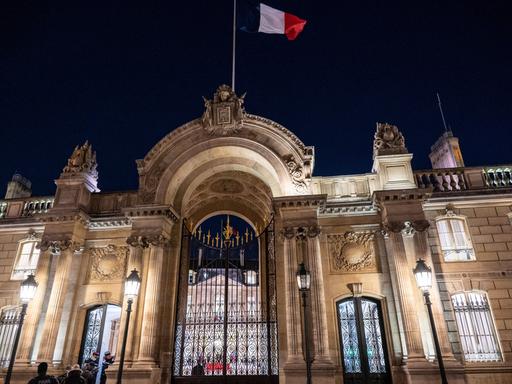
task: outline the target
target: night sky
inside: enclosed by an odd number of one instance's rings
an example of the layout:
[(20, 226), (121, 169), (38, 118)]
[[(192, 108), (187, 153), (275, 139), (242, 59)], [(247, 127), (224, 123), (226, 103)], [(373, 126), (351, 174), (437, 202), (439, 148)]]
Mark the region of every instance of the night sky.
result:
[[(510, 132), (512, 93), (512, 1), (287, 1), (267, 0), (268, 5), (287, 11), (309, 20), (304, 32), (292, 43), (280, 35), (238, 33), (237, 62), (237, 93), (247, 92), (246, 110), (278, 122), (292, 131), (306, 144), (316, 146), (315, 175), (333, 175), (370, 172), (372, 162), (371, 153), (376, 121), (397, 124), (404, 135), (416, 169), (429, 168), (428, 151), (443, 130), (435, 96), (436, 91), (441, 94), (446, 117), (455, 135), (460, 138), (463, 155), (467, 166), (511, 163)], [(173, 129), (201, 115), (203, 111), (202, 95), (210, 98), (219, 84), (230, 83), (232, 0), (166, 2), (90, 1), (12, 1), (0, 2), (0, 127), (2, 135), (0, 184), (4, 186), (16, 170), (32, 181), (34, 194), (54, 194), (54, 181), (60, 173), (75, 145), (89, 140), (97, 152), (100, 188), (105, 191), (137, 189), (136, 159), (144, 157), (148, 150)]]

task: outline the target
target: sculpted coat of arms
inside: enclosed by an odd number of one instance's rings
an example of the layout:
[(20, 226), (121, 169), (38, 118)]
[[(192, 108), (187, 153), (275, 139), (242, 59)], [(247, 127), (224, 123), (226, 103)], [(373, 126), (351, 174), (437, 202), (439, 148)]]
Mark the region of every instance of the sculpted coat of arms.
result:
[(375, 271), (376, 267), (376, 263), (373, 240), (374, 240), (374, 233), (370, 231), (362, 232), (347, 232), (343, 234), (328, 235), (328, 241), (331, 264), (331, 270), (334, 272), (366, 272)]
[(227, 85), (221, 85), (217, 90), (212, 101), (203, 97), (205, 105), (205, 110), (201, 120), (203, 128), (211, 135), (229, 135), (239, 132), (242, 127), (245, 114), (244, 107), (243, 107), (245, 95), (238, 97), (232, 89)]

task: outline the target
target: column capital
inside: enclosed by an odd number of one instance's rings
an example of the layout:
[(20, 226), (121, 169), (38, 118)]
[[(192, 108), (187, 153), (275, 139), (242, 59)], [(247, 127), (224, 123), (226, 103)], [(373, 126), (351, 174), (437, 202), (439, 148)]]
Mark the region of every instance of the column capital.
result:
[(318, 236), (321, 232), (321, 227), (314, 225), (310, 225), (308, 226), (285, 226), (281, 232), (281, 235), (286, 239), (290, 240), (294, 238), (297, 240), (305, 240), (308, 238), (314, 238)]
[(45, 251), (49, 250), (53, 255), (60, 255), (60, 253), (69, 249), (75, 252), (81, 252), (84, 248), (83, 244), (72, 240), (68, 238), (60, 239), (53, 239), (44, 235), (38, 246), (40, 250)]
[(166, 235), (159, 233), (149, 233), (147, 234), (135, 234), (128, 237), (126, 241), (130, 246), (143, 248), (147, 248), (153, 246), (163, 247), (170, 244), (170, 240)]

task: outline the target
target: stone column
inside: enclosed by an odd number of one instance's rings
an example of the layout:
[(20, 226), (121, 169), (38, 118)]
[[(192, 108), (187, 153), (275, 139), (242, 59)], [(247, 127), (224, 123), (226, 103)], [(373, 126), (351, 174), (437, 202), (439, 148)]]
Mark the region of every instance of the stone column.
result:
[(285, 281), (286, 292), (285, 296), (286, 300), (286, 317), (287, 339), (287, 351), (288, 351), (286, 364), (303, 364), (302, 347), (302, 334), (301, 319), (300, 315), (301, 311), (300, 297), (299, 297), (296, 279), (296, 274), (298, 262), (297, 255), (297, 245), (295, 239), (295, 230), (290, 227), (283, 229), (284, 241), (284, 247)]
[(144, 296), (144, 309), (142, 319), (142, 326), (138, 360), (138, 364), (154, 366), (159, 362), (159, 356), (160, 320), (160, 307), (161, 279), (163, 267), (163, 262), (164, 248), (168, 241), (163, 235), (156, 235), (147, 238), (150, 245), (149, 252), (149, 263), (147, 271), (145, 295)]
[(420, 220), (410, 223), (414, 229), (414, 238), (415, 260), (422, 258), (432, 269), (432, 287), (430, 291), (434, 318), (442, 355), (445, 360), (455, 360), (452, 351), (448, 336), (448, 332), (445, 319), (444, 320), (442, 303), (440, 297), (438, 284), (435, 271), (435, 266), (433, 262), (428, 244), (427, 235), (427, 231), (429, 224), (427, 220)]
[(44, 323), (42, 337), (37, 360), (42, 361), (52, 362), (63, 309), (69, 278), (69, 270), (73, 253), (72, 242), (68, 240), (64, 241), (57, 241), (52, 243), (53, 249), (52, 253), (56, 254), (57, 269), (54, 277), (47, 309), (46, 317)]
[(401, 335), (402, 341), (406, 344), (402, 347), (403, 353), (403, 362), (414, 360), (424, 360), (424, 356), (419, 324), (418, 317), (416, 312), (417, 304), (414, 293), (417, 288), (412, 280), (413, 278), (412, 270), (409, 266), (401, 232), (404, 224), (397, 222), (386, 224), (388, 235), (385, 241), (388, 249), (388, 260), (390, 267), (392, 277), (396, 277), (393, 282), (396, 287), (398, 295), (399, 313), (401, 320)]
[[(130, 324), (131, 331), (128, 332), (125, 355), (125, 363), (133, 362), (137, 358), (136, 354), (138, 342), (135, 331), (142, 315), (142, 307), (140, 304), (140, 296), (145, 293), (141, 284), (139, 295), (134, 301), (132, 307), (132, 312), (130, 320)], [(133, 269), (137, 269), (139, 276), (143, 277), (145, 272), (143, 266), (143, 252), (146, 244), (142, 240), (140, 236), (130, 236), (127, 240), (127, 242), (130, 246), (130, 250), (127, 268), (128, 275)], [(123, 305), (123, 311), (121, 317), (121, 324), (119, 334), (123, 336), (126, 323), (126, 316), (127, 300), (124, 298)], [(120, 337), (118, 344), (118, 350), (121, 351), (122, 339)]]
[(53, 255), (47, 247), (46, 250), (41, 250), (41, 251), (35, 276), (38, 286), (34, 299), (29, 303), (25, 320), (23, 325), (20, 343), (17, 353), (16, 364), (26, 365), (30, 363), (32, 353), (36, 336), (36, 333), (41, 315), (42, 310), (50, 273), (50, 267)]
[(329, 355), (329, 350), (327, 330), (327, 324), (325, 298), (324, 284), (319, 239), (320, 229), (315, 226), (308, 228), (306, 233), (308, 238), (307, 240), (308, 244), (307, 253), (308, 251), (308, 261), (311, 273), (311, 286), (310, 299), (312, 319), (313, 340), (314, 350), (313, 348), (314, 365), (325, 364), (333, 365)]
[(72, 340), (73, 336), (72, 318), (76, 310), (77, 305), (76, 304), (77, 288), (79, 281), (80, 270), (82, 259), (83, 246), (75, 245), (71, 251), (71, 259), (67, 275), (68, 282), (66, 286), (59, 329), (54, 351), (54, 364), (61, 364), (62, 366), (71, 365), (73, 362), (70, 355), (65, 353), (65, 349), (68, 343)]

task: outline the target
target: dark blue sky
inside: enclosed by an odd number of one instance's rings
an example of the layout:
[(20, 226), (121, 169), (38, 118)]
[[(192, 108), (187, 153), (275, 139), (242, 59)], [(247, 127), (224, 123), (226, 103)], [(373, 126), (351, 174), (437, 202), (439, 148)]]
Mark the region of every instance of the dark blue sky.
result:
[[(368, 172), (372, 166), (371, 149), (376, 120), (397, 124), (404, 134), (416, 168), (429, 168), (428, 155), (430, 146), (443, 131), (434, 93), (441, 92), (447, 120), (460, 140), (466, 165), (509, 163), (512, 80), (512, 5), (510, 1), (271, 1), (268, 5), (288, 11), (308, 20), (306, 28), (296, 41), (288, 42), (284, 36), (238, 33), (237, 92), (247, 92), (246, 110), (279, 122), (297, 134), (305, 143), (316, 147), (315, 176)], [(136, 158), (142, 158), (157, 141), (174, 128), (201, 115), (203, 107), (202, 95), (210, 97), (217, 86), (230, 81), (232, 0), (179, 2), (75, 1), (8, 1), (0, 4), (0, 123), (2, 138), (0, 184), (4, 186), (16, 170), (31, 180), (35, 194), (54, 194), (53, 179), (57, 177), (75, 145), (89, 139), (97, 153), (100, 174), (99, 185), (103, 191), (137, 188)]]

